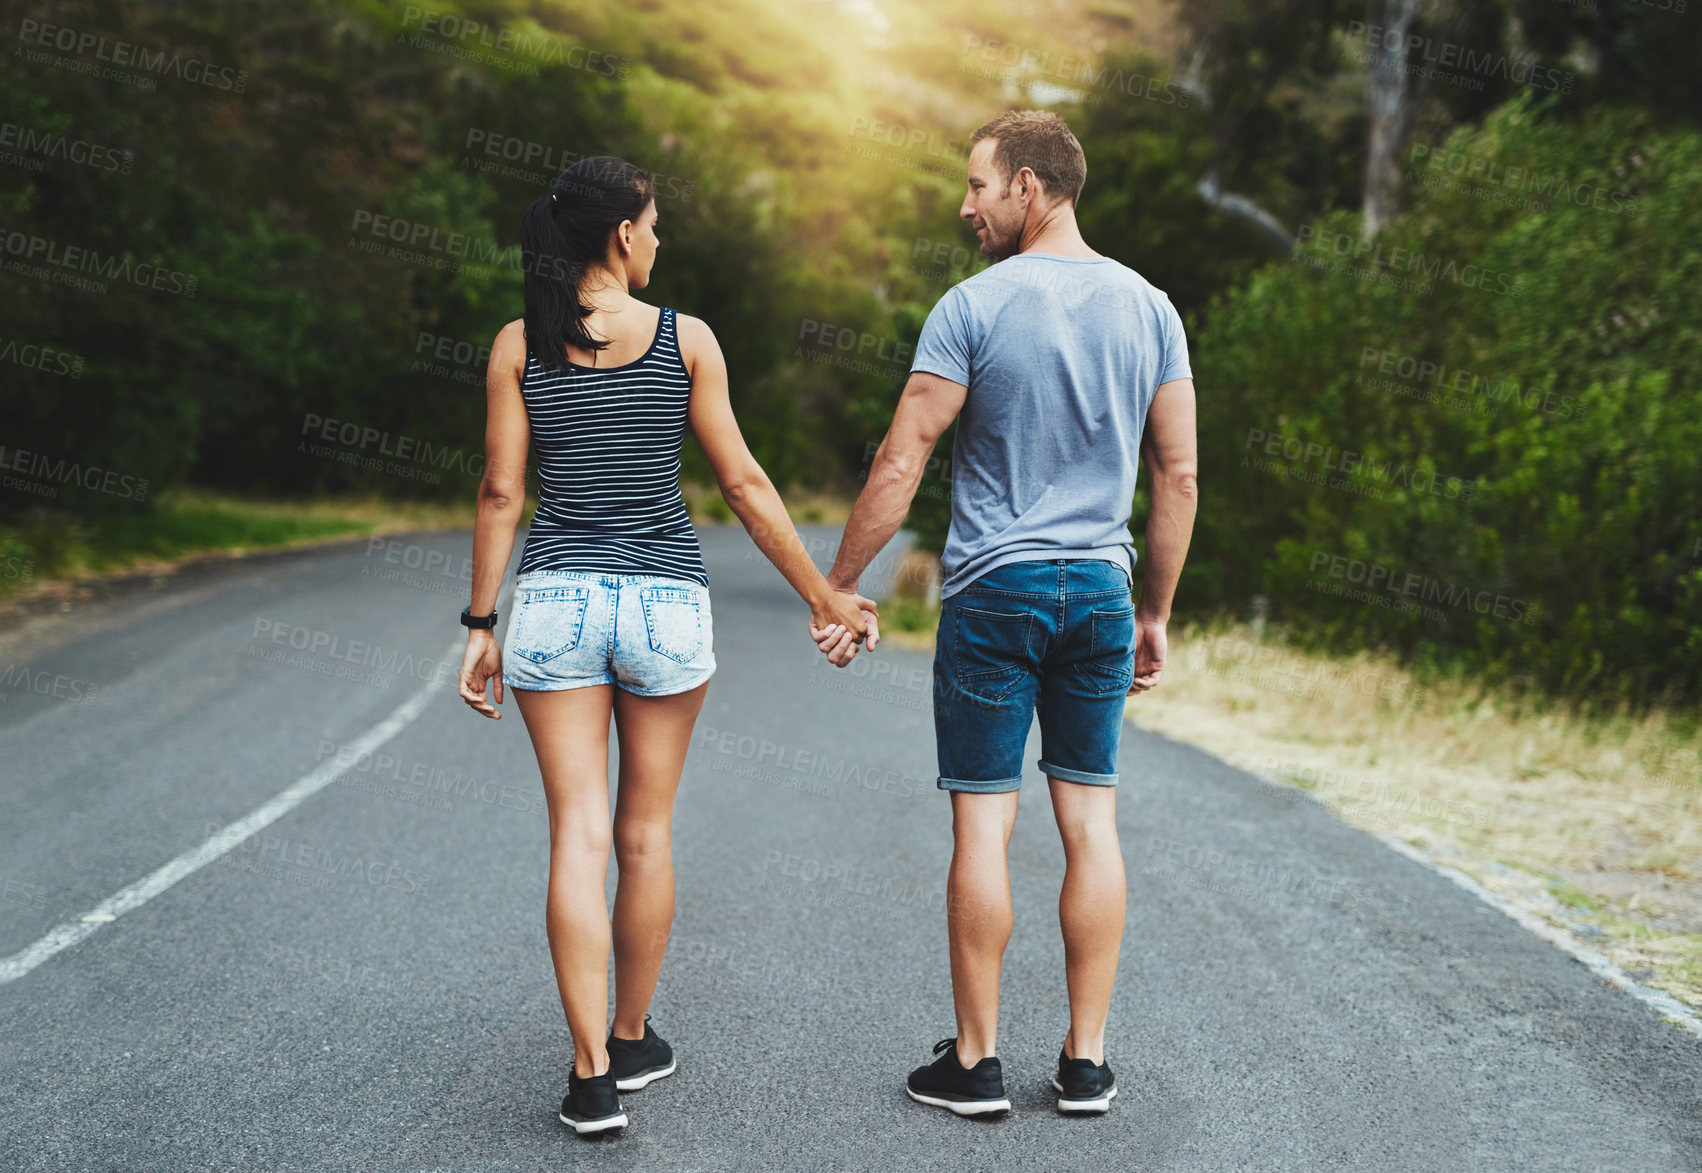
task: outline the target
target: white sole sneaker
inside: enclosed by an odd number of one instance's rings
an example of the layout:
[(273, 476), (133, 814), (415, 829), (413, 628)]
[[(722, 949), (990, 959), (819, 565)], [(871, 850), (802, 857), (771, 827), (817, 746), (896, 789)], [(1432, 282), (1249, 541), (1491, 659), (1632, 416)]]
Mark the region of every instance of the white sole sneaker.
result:
[(1011, 1110), (1009, 1099), (979, 1100), (953, 1100), (921, 1094), (907, 1088), (907, 1093), (912, 1100), (924, 1104), (943, 1108), (960, 1116), (971, 1116)]
[(1110, 1101), (1117, 1093), (1117, 1088), (1114, 1084), (1107, 1094), (1101, 1098), (1076, 1100), (1063, 1098), (1063, 1087), (1055, 1077), (1052, 1081), (1053, 1088), (1061, 1095), (1057, 1103), (1058, 1111), (1068, 1113), (1104, 1113), (1109, 1111)]
[(670, 1061), (665, 1068), (625, 1079), (617, 1079), (616, 1084), (617, 1090), (622, 1092), (640, 1090), (646, 1087), (653, 1082), (671, 1075), (676, 1071), (677, 1061)]
[(612, 1116), (588, 1121), (576, 1121), (563, 1114), (557, 1114), (562, 1123), (569, 1125), (578, 1135), (586, 1135), (628, 1126), (628, 1118), (624, 1111)]

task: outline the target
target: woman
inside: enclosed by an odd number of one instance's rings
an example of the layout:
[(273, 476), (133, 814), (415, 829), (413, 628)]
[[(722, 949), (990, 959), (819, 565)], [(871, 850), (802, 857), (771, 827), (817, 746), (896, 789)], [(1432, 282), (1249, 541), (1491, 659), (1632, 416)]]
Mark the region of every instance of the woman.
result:
[[(689, 422), (727, 501), (762, 550), (809, 605), (816, 636), (847, 646), (864, 634), (868, 599), (833, 591), (808, 557), (776, 491), (748, 451), (730, 407), (725, 364), (715, 337), (703, 321), (639, 301), (631, 292), (646, 287), (658, 247), (656, 206), (646, 173), (619, 158), (597, 157), (576, 162), (523, 216), (525, 316), (497, 334), (488, 368), (487, 462), (477, 505), (468, 642), (459, 682), (462, 697), (477, 713), (500, 718), (485, 692), (493, 677), (496, 704), (512, 688), (539, 762), (549, 815), (550, 863), (545, 925), (575, 1056), (559, 1118), (583, 1135), (627, 1124), (618, 1095), (674, 1072), (673, 1053), (647, 1021), (673, 916), (672, 809), (691, 732), (715, 668), (707, 574), (679, 489), (680, 449)], [(540, 501), (523, 549), (504, 646), (494, 636), (494, 609), (525, 499), (524, 468), (529, 444), (538, 450)], [(612, 714), (619, 743), (618, 798), (610, 827), (607, 732)], [(611, 840), (620, 872), (611, 922), (603, 891)], [(608, 1022), (607, 969), (612, 939), (616, 977), (616, 1014)]]

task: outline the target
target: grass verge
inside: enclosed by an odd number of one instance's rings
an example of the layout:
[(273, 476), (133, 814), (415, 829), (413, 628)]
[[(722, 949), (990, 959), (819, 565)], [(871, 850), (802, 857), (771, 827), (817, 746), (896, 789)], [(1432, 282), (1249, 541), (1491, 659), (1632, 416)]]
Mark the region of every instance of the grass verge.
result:
[(1688, 715), (1659, 712), (1582, 718), (1548, 699), (1503, 694), (1464, 678), (1424, 679), (1377, 653), (1331, 656), (1289, 648), (1280, 632), (1247, 625), (1189, 626), (1171, 634), (1168, 670), (1158, 689), (1129, 700), (1129, 716), (1144, 728), (1193, 743), (1273, 783), (1306, 791), (1350, 824), (1400, 838), (1579, 937), (1637, 978), (1702, 1007), (1702, 776), (1695, 719)]
[(286, 549), (344, 537), (401, 531), (470, 527), (474, 516), (472, 500), (459, 505), (388, 501), (380, 498), (293, 501), (248, 499), (196, 489), (182, 488), (163, 491), (152, 513), (101, 518), (79, 518), (45, 510), (30, 513), (0, 528), (0, 597), (47, 589), (57, 580), (161, 571), (198, 557), (237, 556), (261, 550)]
[[(37, 593), (69, 579), (161, 572), (193, 559), (301, 547), (340, 538), (395, 532), (471, 528), (475, 502), (441, 503), (390, 500), (385, 498), (253, 499), (186, 486), (162, 491), (151, 513), (100, 518), (79, 517), (48, 509), (35, 510), (0, 526), (0, 599)], [(842, 523), (849, 514), (849, 502), (830, 494), (795, 491), (787, 496), (790, 513), (798, 523)], [(681, 486), (690, 516), (698, 523), (737, 523), (715, 487), (687, 482)], [(525, 518), (529, 520), (537, 501), (529, 500)]]

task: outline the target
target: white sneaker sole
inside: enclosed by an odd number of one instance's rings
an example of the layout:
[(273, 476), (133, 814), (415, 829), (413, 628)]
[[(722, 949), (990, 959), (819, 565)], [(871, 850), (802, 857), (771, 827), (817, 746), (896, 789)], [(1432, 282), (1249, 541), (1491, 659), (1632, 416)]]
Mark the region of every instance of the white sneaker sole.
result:
[(961, 1101), (935, 1097), (918, 1093), (907, 1087), (906, 1091), (910, 1098), (919, 1103), (943, 1108), (960, 1116), (971, 1116), (1011, 1110), (1011, 1102), (1007, 1099)]
[(628, 1118), (624, 1111), (613, 1116), (589, 1121), (575, 1121), (563, 1114), (557, 1114), (562, 1123), (569, 1125), (578, 1135), (586, 1135), (628, 1126)]
[(1054, 1077), (1052, 1084), (1055, 1090), (1061, 1094), (1057, 1103), (1058, 1111), (1068, 1113), (1104, 1113), (1109, 1111), (1110, 1100), (1117, 1095), (1117, 1088), (1114, 1084), (1109, 1092), (1103, 1097), (1095, 1099), (1077, 1100), (1067, 1099), (1062, 1096), (1063, 1089), (1061, 1083)]
[(672, 1060), (665, 1068), (638, 1076), (616, 1081), (617, 1091), (634, 1091), (643, 1089), (656, 1080), (672, 1075), (676, 1071), (677, 1061)]

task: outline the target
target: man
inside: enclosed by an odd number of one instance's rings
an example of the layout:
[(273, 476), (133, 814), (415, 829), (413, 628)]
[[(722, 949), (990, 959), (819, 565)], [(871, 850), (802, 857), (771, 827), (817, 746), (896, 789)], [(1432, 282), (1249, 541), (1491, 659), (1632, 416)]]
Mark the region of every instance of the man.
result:
[[(1194, 395), (1182, 323), (1166, 296), (1126, 267), (1086, 246), (1074, 212), (1087, 173), (1082, 148), (1061, 119), (1047, 112), (1005, 113), (974, 133), (962, 208), (993, 265), (950, 290), (932, 310), (921, 333), (910, 378), (850, 519), (829, 582), (847, 592), (904, 520), (936, 441), (959, 414), (952, 464), (952, 519), (943, 559), (942, 610), (933, 667), (939, 786), (951, 793), (954, 837), (947, 906), (957, 1035), (935, 1046), (938, 1060), (913, 1072), (907, 1085), (911, 1098), (964, 1116), (1009, 1110), (996, 1049), (1001, 962), (1013, 926), (1006, 852), (1016, 817), (1025, 741), (1037, 710), (1041, 729), (1041, 757), (1067, 859), (1060, 902), (1070, 1019), (1054, 1081), (1060, 1112), (1106, 1112), (1117, 1088), (1103, 1046), (1125, 915), (1125, 871), (1113, 816), (1124, 696), (1155, 687), (1165, 666), (1167, 622), (1197, 509)], [(1141, 602), (1133, 605), (1130, 519), (1138, 466), (1144, 456), (1152, 491)], [(814, 632), (833, 663), (843, 665), (859, 651), (851, 634)]]

